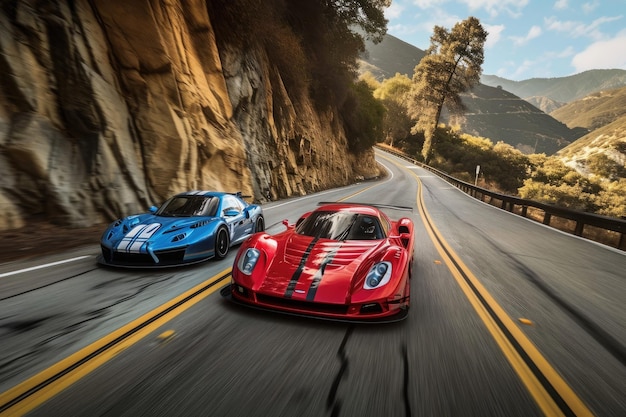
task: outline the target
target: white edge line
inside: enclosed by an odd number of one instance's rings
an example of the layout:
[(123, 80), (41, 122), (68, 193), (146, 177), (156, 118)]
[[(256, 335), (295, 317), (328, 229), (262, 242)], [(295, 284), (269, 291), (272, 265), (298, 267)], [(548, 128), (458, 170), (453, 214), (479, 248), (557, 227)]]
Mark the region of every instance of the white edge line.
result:
[(3, 278), (9, 276), (27, 272), (48, 267), (79, 260), (90, 257), (90, 255), (85, 255), (77, 257), (68, 259), (50, 263), (32, 267), (14, 271), (0, 274), (0, 278)]

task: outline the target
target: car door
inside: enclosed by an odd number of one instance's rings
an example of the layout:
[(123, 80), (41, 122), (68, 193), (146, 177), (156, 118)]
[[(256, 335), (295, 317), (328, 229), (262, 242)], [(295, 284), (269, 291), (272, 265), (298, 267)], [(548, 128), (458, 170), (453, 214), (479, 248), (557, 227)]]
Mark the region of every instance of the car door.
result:
[(222, 210), (221, 216), (223, 217), (228, 225), (230, 233), (231, 242), (235, 242), (239, 240), (247, 234), (246, 229), (250, 227), (250, 219), (246, 218), (243, 208), (244, 208), (240, 201), (235, 196), (227, 195), (223, 197)]

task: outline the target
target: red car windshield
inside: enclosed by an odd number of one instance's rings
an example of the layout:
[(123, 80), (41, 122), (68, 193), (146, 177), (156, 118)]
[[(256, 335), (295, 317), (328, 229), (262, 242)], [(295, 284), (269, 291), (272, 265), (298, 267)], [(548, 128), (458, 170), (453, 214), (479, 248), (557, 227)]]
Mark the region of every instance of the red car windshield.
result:
[(371, 240), (383, 238), (382, 230), (377, 218), (371, 216), (348, 212), (343, 212), (315, 211), (300, 223), (295, 229), (298, 234), (325, 239), (340, 240)]

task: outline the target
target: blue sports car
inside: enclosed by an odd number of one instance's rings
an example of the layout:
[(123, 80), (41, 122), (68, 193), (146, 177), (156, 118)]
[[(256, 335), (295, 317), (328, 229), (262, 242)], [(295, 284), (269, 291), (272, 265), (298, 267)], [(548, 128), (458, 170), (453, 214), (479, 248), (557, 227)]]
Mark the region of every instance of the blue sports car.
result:
[(159, 208), (152, 206), (149, 213), (134, 215), (115, 221), (106, 229), (101, 238), (102, 255), (98, 261), (104, 265), (131, 267), (158, 267), (179, 265), (200, 262), (212, 258), (222, 259), (226, 256), (231, 246), (238, 244), (254, 233), (263, 231), (265, 227), (263, 212), (261, 206), (245, 202), (240, 193), (230, 193), (210, 191), (191, 191), (174, 195)]

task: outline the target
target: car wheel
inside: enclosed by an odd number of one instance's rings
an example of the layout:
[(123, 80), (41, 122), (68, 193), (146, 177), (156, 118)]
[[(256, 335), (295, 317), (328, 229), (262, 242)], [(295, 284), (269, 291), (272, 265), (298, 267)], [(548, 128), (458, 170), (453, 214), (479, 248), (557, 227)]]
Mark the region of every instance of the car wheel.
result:
[(224, 227), (220, 227), (216, 233), (215, 240), (215, 254), (216, 258), (221, 259), (225, 258), (228, 252), (230, 244), (230, 240), (228, 230)]
[(265, 230), (264, 225), (264, 218), (261, 216), (259, 216), (256, 221), (255, 226), (255, 233), (264, 231)]

